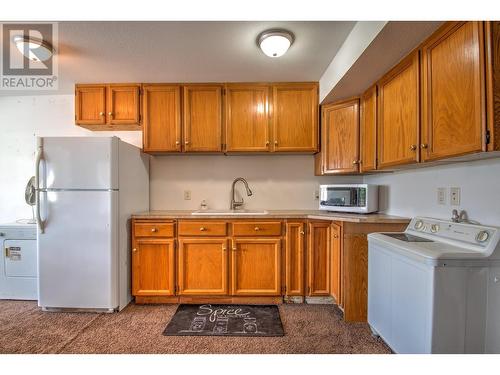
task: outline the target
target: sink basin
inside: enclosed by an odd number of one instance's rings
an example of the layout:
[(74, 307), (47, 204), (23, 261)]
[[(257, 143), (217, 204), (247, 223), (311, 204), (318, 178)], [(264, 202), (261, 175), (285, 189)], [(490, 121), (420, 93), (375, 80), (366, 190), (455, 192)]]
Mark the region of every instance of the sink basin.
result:
[(194, 211), (190, 214), (195, 215), (228, 215), (235, 216), (256, 215), (267, 215), (269, 211), (265, 210), (248, 210), (244, 209), (238, 210), (217, 210), (213, 209), (211, 210), (200, 210)]

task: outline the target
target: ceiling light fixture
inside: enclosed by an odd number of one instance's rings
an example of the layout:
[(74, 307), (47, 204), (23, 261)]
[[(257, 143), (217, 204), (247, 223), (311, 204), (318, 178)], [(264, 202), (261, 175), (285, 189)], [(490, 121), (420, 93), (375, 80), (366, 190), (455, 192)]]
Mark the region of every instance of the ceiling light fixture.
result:
[(286, 30), (282, 29), (271, 29), (263, 32), (259, 35), (257, 39), (257, 43), (263, 53), (270, 57), (274, 58), (279, 57), (285, 54), (294, 41), (294, 35), (290, 32)]
[(19, 51), (27, 58), (33, 61), (45, 61), (50, 59), (55, 52), (53, 47), (48, 43), (46, 41), (31, 37), (21, 36), (14, 36), (13, 41)]

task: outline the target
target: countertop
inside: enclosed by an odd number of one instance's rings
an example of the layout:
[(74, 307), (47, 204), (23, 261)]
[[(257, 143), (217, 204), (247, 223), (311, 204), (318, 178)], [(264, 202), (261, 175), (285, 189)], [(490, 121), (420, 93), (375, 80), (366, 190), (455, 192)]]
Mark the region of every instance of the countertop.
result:
[(219, 214), (209, 215), (192, 215), (193, 210), (157, 210), (133, 214), (131, 218), (138, 219), (195, 219), (199, 220), (210, 219), (231, 219), (235, 220), (242, 219), (309, 219), (328, 220), (364, 223), (408, 223), (411, 219), (403, 217), (387, 215), (378, 213), (366, 214), (358, 214), (334, 212), (328, 212), (317, 210), (267, 210), (269, 214), (261, 215), (250, 214), (240, 215), (223, 215)]

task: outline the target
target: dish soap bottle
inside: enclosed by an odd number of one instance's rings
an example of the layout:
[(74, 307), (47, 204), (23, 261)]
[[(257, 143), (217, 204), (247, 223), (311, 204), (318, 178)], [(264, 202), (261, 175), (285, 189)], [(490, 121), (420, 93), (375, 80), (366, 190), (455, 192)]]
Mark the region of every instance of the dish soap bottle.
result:
[(200, 205), (200, 210), (202, 211), (206, 211), (208, 208), (208, 204), (207, 206), (206, 200), (202, 200), (201, 204)]

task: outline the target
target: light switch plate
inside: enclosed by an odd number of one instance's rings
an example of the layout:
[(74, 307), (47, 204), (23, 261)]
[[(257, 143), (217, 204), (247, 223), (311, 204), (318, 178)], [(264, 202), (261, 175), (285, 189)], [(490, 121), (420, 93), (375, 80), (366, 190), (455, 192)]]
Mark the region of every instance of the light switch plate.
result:
[(450, 204), (456, 206), (460, 205), (460, 187), (451, 187), (450, 190)]
[(437, 189), (437, 203), (440, 205), (445, 205), (446, 203), (446, 188), (445, 188), (442, 187)]
[(191, 191), (189, 190), (185, 190), (184, 193), (184, 200), (191, 200)]

